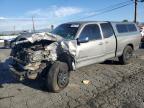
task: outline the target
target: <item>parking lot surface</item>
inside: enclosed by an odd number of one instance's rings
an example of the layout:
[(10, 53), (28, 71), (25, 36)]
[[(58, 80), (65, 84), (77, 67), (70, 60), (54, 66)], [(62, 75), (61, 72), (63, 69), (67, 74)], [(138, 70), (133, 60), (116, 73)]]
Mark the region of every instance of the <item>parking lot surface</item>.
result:
[[(105, 62), (100, 64), (96, 64), (88, 66), (81, 68), (74, 72), (71, 72), (70, 82), (67, 88), (62, 91), (63, 92), (57, 93), (51, 93), (47, 92), (44, 86), (44, 82), (40, 80), (33, 81), (33, 80), (23, 82), (19, 82), (14, 79), (9, 71), (8, 67), (9, 59), (10, 49), (5, 49), (1, 48), (0, 51), (0, 104), (0, 108), (144, 108), (144, 49), (140, 49), (135, 53), (131, 63), (127, 65), (121, 65), (115, 60), (109, 60)], [(84, 84), (82, 80), (87, 80), (91, 81), (87, 84)]]

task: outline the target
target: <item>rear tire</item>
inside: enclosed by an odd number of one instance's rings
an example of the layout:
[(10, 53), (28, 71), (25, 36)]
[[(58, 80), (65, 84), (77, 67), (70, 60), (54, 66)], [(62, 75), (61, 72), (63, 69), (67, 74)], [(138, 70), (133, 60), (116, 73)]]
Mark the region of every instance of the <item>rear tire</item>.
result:
[(119, 57), (119, 60), (121, 64), (126, 65), (124, 64), (129, 64), (130, 63), (130, 59), (131, 59), (133, 54), (133, 50), (131, 46), (126, 46), (123, 52), (122, 56)]
[(68, 66), (67, 63), (56, 61), (58, 62), (56, 62), (50, 67), (49, 72), (47, 72), (46, 82), (46, 86), (49, 92), (53, 92), (57, 93), (64, 89), (68, 84), (69, 82), (69, 78), (70, 74), (68, 70)]

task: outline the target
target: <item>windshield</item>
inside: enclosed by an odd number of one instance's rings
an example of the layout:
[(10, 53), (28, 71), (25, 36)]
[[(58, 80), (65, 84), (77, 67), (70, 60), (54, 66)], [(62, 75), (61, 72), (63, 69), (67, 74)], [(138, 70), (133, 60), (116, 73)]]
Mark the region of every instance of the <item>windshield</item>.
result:
[(54, 34), (59, 35), (64, 38), (70, 40), (74, 39), (76, 35), (80, 25), (78, 24), (63, 24), (59, 26), (51, 32)]

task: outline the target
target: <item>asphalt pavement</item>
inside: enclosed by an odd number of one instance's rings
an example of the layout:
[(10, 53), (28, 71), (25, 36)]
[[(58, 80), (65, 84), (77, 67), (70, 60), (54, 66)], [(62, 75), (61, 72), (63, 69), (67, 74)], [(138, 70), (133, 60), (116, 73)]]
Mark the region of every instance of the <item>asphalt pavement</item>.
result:
[[(9, 63), (9, 59), (10, 49), (4, 49), (2, 46), (0, 49), (0, 104), (0, 108), (144, 108), (144, 49), (142, 48), (137, 51), (134, 56), (131, 63), (127, 65), (120, 65), (118, 61), (109, 60), (103, 63), (99, 64), (95, 64), (81, 68), (76, 71), (71, 73), (70, 80), (68, 87), (59, 93), (50, 93), (46, 91), (43, 81), (39, 80), (31, 80), (23, 82), (20, 82), (14, 79), (9, 71), (8, 65)], [(84, 84), (82, 80), (88, 80), (89, 82), (88, 84)]]

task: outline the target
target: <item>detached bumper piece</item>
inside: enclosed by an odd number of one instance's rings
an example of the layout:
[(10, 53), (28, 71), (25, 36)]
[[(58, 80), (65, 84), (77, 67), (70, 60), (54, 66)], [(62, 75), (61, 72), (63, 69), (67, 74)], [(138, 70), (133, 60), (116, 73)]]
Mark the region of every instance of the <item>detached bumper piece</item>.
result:
[(14, 77), (18, 80), (22, 81), (23, 80), (27, 77), (27, 72), (25, 71), (21, 71), (23, 72), (17, 71), (11, 64), (9, 67), (10, 71)]
[(32, 73), (25, 70), (24, 72), (24, 70), (20, 71), (14, 68), (14, 66), (10, 65), (9, 67), (11, 72), (14, 77), (15, 78), (20, 81), (22, 81), (26, 79), (36, 79), (36, 78), (38, 74), (36, 73)]

